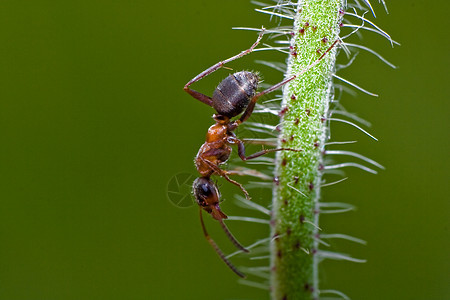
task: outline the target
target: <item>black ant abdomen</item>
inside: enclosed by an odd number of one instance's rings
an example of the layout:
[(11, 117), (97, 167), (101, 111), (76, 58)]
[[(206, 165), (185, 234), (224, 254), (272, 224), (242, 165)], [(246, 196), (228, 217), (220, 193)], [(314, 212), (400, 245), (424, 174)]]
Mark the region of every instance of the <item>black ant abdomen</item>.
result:
[(251, 99), (256, 93), (258, 87), (259, 77), (257, 74), (246, 71), (242, 71), (230, 75), (220, 82), (220, 83), (215, 90), (212, 97), (212, 107), (221, 115), (231, 118), (236, 116), (243, 112), (248, 105)]

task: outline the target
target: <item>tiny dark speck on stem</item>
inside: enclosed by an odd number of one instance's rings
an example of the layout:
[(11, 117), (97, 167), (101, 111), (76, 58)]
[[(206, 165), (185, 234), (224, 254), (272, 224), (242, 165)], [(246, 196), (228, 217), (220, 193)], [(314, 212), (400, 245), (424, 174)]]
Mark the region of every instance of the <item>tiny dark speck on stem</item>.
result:
[(286, 232), (288, 236), (292, 233), (292, 230), (289, 226), (286, 231)]
[(277, 176), (275, 176), (273, 180), (274, 183), (278, 186), (280, 182), (279, 177)]
[(313, 292), (314, 290), (313, 286), (309, 285), (311, 284), (306, 283), (304, 286), (304, 288), (306, 291)]
[(278, 236), (279, 238), (279, 233), (277, 232), (273, 235), (272, 239), (276, 241), (279, 241)]
[(304, 215), (300, 215), (299, 220), (301, 224), (303, 224), (305, 220), (305, 216)]
[(278, 115), (281, 117), (284, 116), (289, 109), (289, 107), (287, 106), (283, 108), (280, 110), (280, 111)]

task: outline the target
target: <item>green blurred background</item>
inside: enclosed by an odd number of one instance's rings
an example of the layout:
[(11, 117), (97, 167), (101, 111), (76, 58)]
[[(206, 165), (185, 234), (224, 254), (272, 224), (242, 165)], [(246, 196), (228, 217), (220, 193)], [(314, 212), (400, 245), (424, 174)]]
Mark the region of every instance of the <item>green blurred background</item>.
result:
[[(194, 173), (193, 159), (211, 122), (212, 109), (195, 101), (182, 91), (182, 86), (203, 69), (248, 47), (255, 39), (255, 33), (231, 30), (232, 26), (271, 26), (268, 17), (255, 12), (249, 1), (151, 1), (11, 1), (3, 0), (0, 7), (0, 299), (269, 299), (266, 292), (238, 284), (236, 276), (223, 265), (202, 236), (196, 207), (181, 209), (171, 204), (166, 196), (167, 183), (177, 173)], [(376, 1), (372, 1), (378, 16), (375, 22), (403, 45), (392, 49), (381, 37), (366, 32), (365, 42), (399, 67), (394, 71), (369, 54), (361, 53), (352, 67), (342, 72), (343, 76), (380, 95), (378, 99), (360, 94), (357, 98), (346, 96), (343, 101), (347, 108), (373, 123), (371, 132), (380, 139), (376, 143), (347, 125), (335, 124), (332, 135), (338, 140), (358, 139), (358, 143), (341, 149), (357, 151), (378, 161), (387, 167), (377, 176), (352, 169), (347, 169), (348, 181), (323, 191), (325, 201), (344, 201), (357, 205), (358, 211), (322, 217), (321, 227), (328, 232), (346, 233), (368, 240), (368, 246), (334, 241), (332, 249), (368, 259), (366, 264), (328, 261), (322, 264), (322, 287), (339, 289), (355, 299), (450, 299), (449, 218), (448, 189), (449, 169), (449, 100), (448, 77), (450, 41), (447, 34), (449, 3), (445, 1), (388, 1), (389, 16)], [(253, 62), (261, 58), (275, 59), (267, 53), (256, 53), (231, 65), (236, 69), (259, 69), (270, 83), (281, 79), (280, 74)], [(247, 245), (266, 235), (263, 227), (232, 223), (231, 229)], [(195, 86), (208, 95), (228, 71), (222, 71)], [(228, 252), (232, 250), (222, 232), (208, 219), (208, 226), (217, 242)], [(222, 189), (225, 199), (237, 191), (225, 183)], [(241, 215), (246, 213), (224, 202), (224, 209)], [(237, 265), (246, 264), (246, 259), (235, 259)]]

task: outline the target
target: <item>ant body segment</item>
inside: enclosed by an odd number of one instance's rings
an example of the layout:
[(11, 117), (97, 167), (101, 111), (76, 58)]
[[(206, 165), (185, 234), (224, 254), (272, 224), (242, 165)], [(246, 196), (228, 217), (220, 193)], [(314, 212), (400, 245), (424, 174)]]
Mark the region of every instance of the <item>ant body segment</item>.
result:
[[(232, 172), (221, 169), (220, 165), (225, 163), (229, 158), (232, 150), (230, 145), (237, 145), (239, 157), (244, 161), (259, 157), (270, 152), (283, 151), (302, 151), (288, 148), (266, 149), (247, 156), (245, 154), (245, 147), (243, 142), (237, 138), (233, 131), (250, 117), (259, 98), (281, 87), (299, 75), (294, 75), (257, 94), (259, 79), (258, 74), (246, 71), (242, 71), (231, 74), (219, 83), (214, 92), (212, 98), (190, 88), (189, 86), (225, 66), (225, 64), (251, 53), (261, 40), (264, 32), (263, 28), (256, 41), (250, 48), (230, 58), (219, 62), (197, 75), (184, 86), (184, 90), (194, 98), (214, 108), (217, 112), (212, 116), (216, 123), (208, 129), (205, 143), (201, 146), (195, 158), (195, 164), (200, 176), (193, 182), (193, 193), (199, 208), (200, 219), (204, 235), (207, 240), (230, 269), (241, 277), (246, 277), (227, 258), (207, 232), (203, 219), (202, 210), (204, 210), (220, 223), (227, 236), (236, 247), (245, 252), (249, 252), (233, 236), (223, 221), (228, 218), (219, 208), (220, 194), (216, 185), (211, 179), (211, 175), (219, 175), (239, 187), (249, 200), (249, 194), (242, 185), (228, 176)], [(316, 63), (334, 46), (336, 41), (319, 59)], [(237, 120), (231, 119), (241, 114)], [(313, 64), (301, 73), (307, 71)]]

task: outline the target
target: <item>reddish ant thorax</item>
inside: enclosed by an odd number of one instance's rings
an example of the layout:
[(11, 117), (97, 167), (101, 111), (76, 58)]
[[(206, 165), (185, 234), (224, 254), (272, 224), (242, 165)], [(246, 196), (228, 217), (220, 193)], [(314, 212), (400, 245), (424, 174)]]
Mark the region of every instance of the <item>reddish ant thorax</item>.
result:
[(218, 166), (226, 162), (229, 158), (232, 150), (230, 146), (228, 146), (227, 140), (229, 135), (227, 123), (222, 123), (218, 122), (211, 126), (208, 130), (205, 143), (201, 146), (196, 156), (195, 161), (196, 167), (198, 171), (202, 177), (208, 177), (212, 175), (216, 171), (211, 168), (211, 164), (215, 166)]

